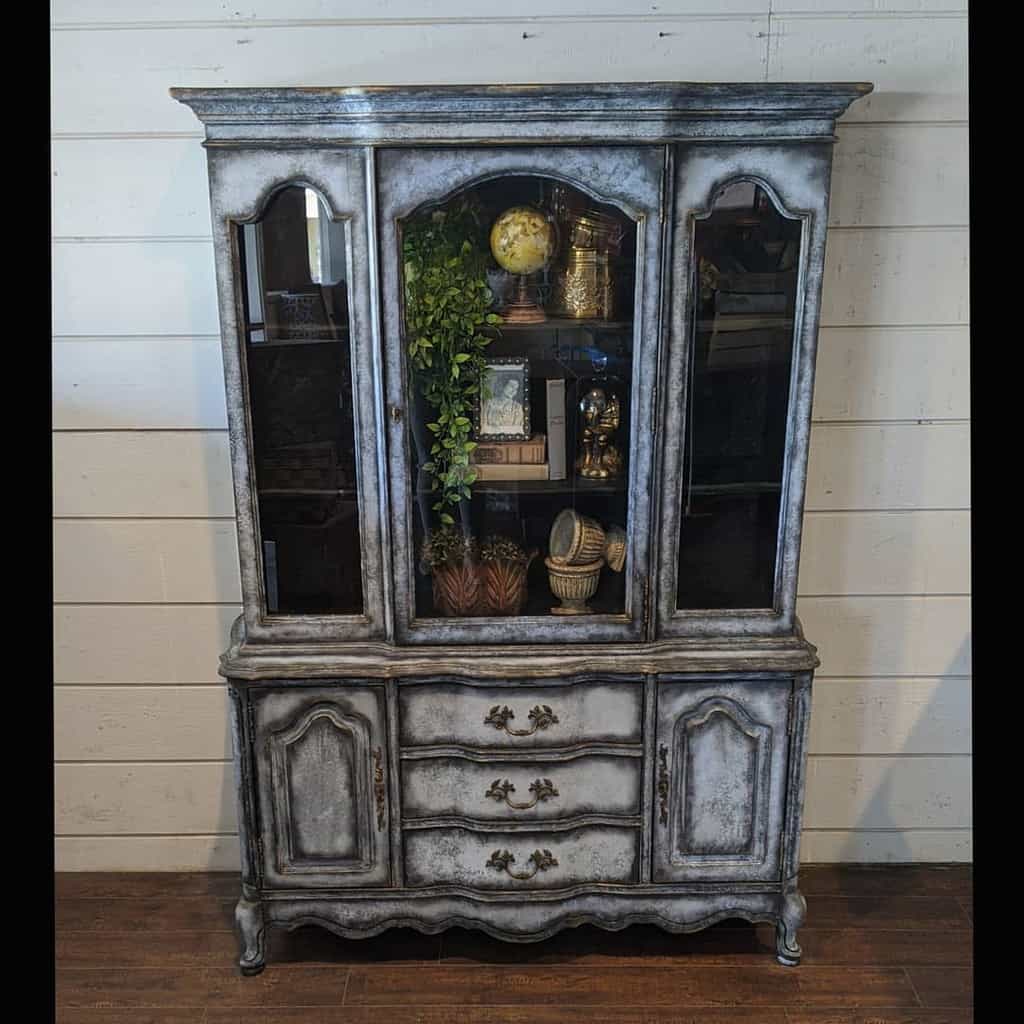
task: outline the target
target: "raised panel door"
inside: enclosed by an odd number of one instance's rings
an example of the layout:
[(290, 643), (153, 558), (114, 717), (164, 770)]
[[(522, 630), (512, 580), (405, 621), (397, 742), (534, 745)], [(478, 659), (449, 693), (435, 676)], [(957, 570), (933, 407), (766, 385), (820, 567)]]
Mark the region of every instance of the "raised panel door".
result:
[(265, 881), (272, 886), (377, 885), (388, 883), (388, 806), (385, 774), (387, 762), (382, 687), (338, 688), (295, 689), (254, 695), (256, 755)]
[(680, 677), (663, 677), (658, 686), (654, 816), (654, 881), (671, 881), (728, 879), (770, 882), (780, 876), (791, 679), (768, 678), (745, 681), (684, 680)]

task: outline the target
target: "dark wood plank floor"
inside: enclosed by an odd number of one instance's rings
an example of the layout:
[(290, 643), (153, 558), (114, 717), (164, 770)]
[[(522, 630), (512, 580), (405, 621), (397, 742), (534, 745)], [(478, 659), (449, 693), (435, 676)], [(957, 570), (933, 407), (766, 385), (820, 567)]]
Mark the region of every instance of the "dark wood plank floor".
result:
[(972, 1020), (972, 884), (970, 867), (871, 867), (807, 866), (800, 875), (808, 903), (808, 925), (799, 932), (805, 958), (798, 969), (775, 964), (773, 929), (734, 921), (688, 936), (671, 936), (651, 926), (635, 926), (614, 934), (583, 926), (534, 945), (506, 944), (460, 928), (432, 938), (404, 929), (363, 941), (345, 941), (317, 928), (270, 932), (268, 967), (258, 978), (238, 975), (232, 910), (239, 886), (234, 874), (59, 874), (56, 880), (57, 1020), (63, 1024), (496, 1024), (969, 1024)]

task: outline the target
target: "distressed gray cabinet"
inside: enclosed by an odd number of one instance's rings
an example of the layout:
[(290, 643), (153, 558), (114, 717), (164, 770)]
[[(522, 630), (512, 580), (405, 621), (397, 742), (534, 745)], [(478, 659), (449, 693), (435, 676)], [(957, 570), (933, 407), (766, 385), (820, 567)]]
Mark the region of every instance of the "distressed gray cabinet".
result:
[(205, 124), (244, 608), (220, 663), (231, 697), (243, 887), (236, 912), (245, 974), (264, 968), (266, 928), (318, 924), (351, 938), (409, 925), (431, 933), (458, 924), (513, 941), (533, 941), (584, 922), (614, 929), (641, 921), (684, 933), (732, 916), (776, 924), (778, 960), (795, 965), (805, 906), (797, 881), (812, 673), (818, 661), (794, 614), (835, 120), (870, 84), (641, 85), (172, 90)]

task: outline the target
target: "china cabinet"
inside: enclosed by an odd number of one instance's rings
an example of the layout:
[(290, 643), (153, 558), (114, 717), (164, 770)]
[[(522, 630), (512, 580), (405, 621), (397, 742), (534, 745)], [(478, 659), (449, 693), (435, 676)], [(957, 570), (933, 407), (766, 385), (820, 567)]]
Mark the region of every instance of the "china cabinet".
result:
[(524, 942), (587, 922), (614, 929), (639, 921), (686, 933), (731, 916), (776, 924), (778, 960), (795, 965), (805, 906), (797, 880), (814, 646), (804, 639), (794, 611), (835, 120), (870, 84), (640, 84), (632, 85), (172, 90), (205, 124), (244, 609), (220, 664), (231, 698), (243, 885), (237, 912), (245, 974), (263, 969), (267, 928), (318, 924), (353, 938), (407, 925), (432, 933), (456, 924)]

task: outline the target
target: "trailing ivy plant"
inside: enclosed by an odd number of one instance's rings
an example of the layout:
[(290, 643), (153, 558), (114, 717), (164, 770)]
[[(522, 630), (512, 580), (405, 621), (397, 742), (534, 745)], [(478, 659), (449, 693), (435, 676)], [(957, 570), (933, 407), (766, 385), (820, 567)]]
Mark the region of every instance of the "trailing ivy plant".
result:
[(484, 369), (483, 351), (491, 340), (480, 328), (499, 323), (501, 318), (489, 311), (493, 297), (486, 280), (487, 259), (478, 207), (466, 198), (443, 210), (437, 210), (409, 220), (403, 231), (403, 249), (406, 332), (412, 374), (435, 417), (425, 425), (433, 436), (429, 460), (421, 467), (429, 476), (436, 499), (432, 507), (444, 525), (453, 525), (452, 507), (469, 496), (476, 474), (470, 465), (470, 454), (477, 445), (470, 438), (472, 407), (478, 396)]

